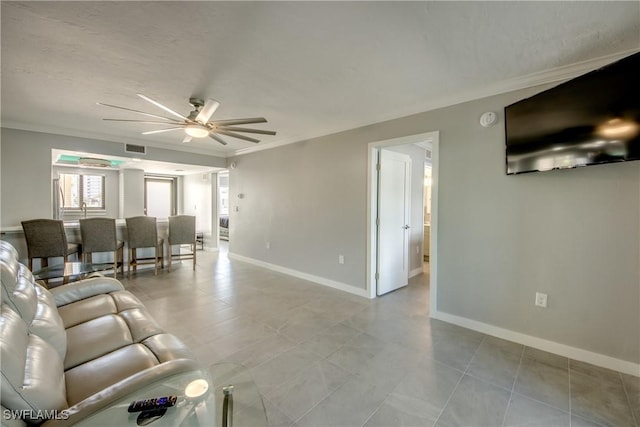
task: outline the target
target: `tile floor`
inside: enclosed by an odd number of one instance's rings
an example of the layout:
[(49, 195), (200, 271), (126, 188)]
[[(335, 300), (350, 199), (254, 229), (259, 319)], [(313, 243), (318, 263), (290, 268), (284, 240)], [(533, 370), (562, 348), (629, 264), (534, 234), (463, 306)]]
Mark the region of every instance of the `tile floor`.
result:
[[(640, 426), (640, 379), (519, 345), (429, 318), (428, 273), (412, 278), (410, 286), (374, 300), (369, 300), (227, 258), (226, 253), (200, 252), (196, 272), (192, 271), (190, 260), (175, 265), (171, 272), (141, 272), (122, 282), (141, 299), (159, 323), (189, 344), (202, 363), (233, 362), (246, 366), (259, 389), (271, 426), (576, 426)], [(251, 415), (235, 417), (235, 426), (254, 425)]]

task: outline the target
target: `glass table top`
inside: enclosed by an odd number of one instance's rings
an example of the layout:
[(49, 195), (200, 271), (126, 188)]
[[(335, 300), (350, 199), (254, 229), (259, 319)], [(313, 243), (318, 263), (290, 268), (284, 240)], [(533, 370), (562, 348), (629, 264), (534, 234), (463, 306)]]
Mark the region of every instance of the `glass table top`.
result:
[[(262, 397), (249, 371), (245, 366), (235, 363), (215, 363), (208, 368), (215, 388), (216, 416), (215, 425), (219, 427), (268, 427), (269, 423)], [(232, 398), (232, 404), (226, 403), (230, 412), (224, 417), (224, 406), (225, 391)], [(223, 418), (227, 423), (223, 423)]]
[(113, 263), (94, 263), (72, 262), (64, 262), (66, 263), (46, 267), (35, 272), (33, 274), (36, 280), (44, 280), (76, 276), (81, 276), (96, 272), (108, 270), (113, 268)]

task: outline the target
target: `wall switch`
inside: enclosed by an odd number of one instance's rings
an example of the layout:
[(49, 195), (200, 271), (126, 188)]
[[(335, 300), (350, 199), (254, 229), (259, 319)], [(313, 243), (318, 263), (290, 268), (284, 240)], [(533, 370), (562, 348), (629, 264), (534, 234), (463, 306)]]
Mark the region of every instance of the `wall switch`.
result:
[(536, 293), (535, 305), (541, 307), (546, 308), (547, 306), (547, 294), (541, 293)]
[(343, 255), (339, 255), (338, 260), (339, 264), (344, 264), (344, 257)]
[(270, 242), (266, 242), (266, 249), (270, 249), (271, 248), (271, 244)]
[(419, 254), (420, 252), (420, 247), (418, 244), (416, 247), (416, 254)]

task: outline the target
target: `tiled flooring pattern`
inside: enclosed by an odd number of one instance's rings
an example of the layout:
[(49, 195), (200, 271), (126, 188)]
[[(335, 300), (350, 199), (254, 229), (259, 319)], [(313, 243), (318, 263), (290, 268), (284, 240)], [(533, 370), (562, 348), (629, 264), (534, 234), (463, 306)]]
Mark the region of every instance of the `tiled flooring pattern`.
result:
[[(124, 282), (125, 286), (140, 298), (159, 323), (189, 344), (204, 365), (223, 361), (239, 363), (247, 367), (259, 389), (272, 426), (573, 426), (638, 426), (640, 421), (640, 379), (522, 346), (428, 318), (429, 295), (427, 274), (415, 277), (407, 287), (372, 301), (230, 259), (224, 254), (200, 252), (195, 273), (187, 261), (176, 265), (172, 272), (163, 271), (155, 278), (152, 272), (141, 272)], [(235, 426), (252, 425), (251, 414), (239, 414), (235, 417)]]

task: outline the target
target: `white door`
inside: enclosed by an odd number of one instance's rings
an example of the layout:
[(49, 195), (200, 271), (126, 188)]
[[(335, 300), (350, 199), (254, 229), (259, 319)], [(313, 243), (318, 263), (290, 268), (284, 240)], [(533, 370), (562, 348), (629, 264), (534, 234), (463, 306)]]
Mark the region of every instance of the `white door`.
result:
[(411, 161), (408, 155), (382, 149), (380, 153), (378, 180), (378, 242), (377, 271), (378, 275), (377, 288), (377, 294), (382, 295), (408, 284), (409, 254), (409, 237), (411, 165)]

